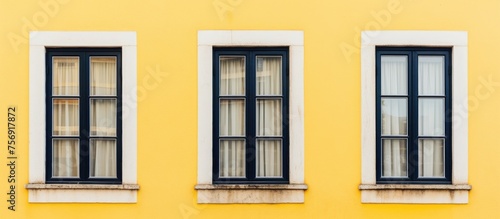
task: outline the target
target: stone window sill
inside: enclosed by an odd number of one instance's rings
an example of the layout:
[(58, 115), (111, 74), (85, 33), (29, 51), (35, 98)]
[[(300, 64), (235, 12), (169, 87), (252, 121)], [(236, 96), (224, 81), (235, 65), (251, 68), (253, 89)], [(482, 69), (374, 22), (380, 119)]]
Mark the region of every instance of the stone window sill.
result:
[(468, 204), (468, 194), (472, 187), (472, 186), (466, 184), (454, 185), (423, 185), (407, 184), (409, 185), (401, 184), (383, 184), (379, 185), (363, 184), (358, 187), (361, 191), (362, 203), (401, 203), (424, 204)]
[(229, 203), (304, 203), (304, 192), (308, 187), (304, 184), (258, 184), (226, 185), (200, 184), (195, 186), (195, 188), (198, 192), (198, 203), (216, 203), (220, 204)]
[(80, 184), (27, 184), (26, 188), (29, 192), (29, 202), (34, 203), (137, 203), (137, 192), (139, 189), (139, 185), (135, 184), (111, 185)]

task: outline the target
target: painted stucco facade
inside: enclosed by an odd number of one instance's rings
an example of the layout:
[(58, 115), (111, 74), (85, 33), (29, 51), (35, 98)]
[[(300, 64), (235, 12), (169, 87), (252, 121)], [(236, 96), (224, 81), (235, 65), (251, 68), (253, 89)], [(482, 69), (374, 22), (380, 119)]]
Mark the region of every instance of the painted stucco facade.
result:
[[(229, 0), (177, 1), (167, 0), (125, 1), (34, 0), (26, 1), (0, 0), (0, 111), (4, 114), (0, 122), (0, 181), (0, 218), (317, 218), (498, 218), (500, 169), (497, 164), (500, 150), (497, 143), (500, 100), (500, 68), (496, 51), (500, 49), (500, 1), (426, 1), (404, 0), (350, 1), (269, 1)], [(62, 189), (43, 185), (45, 156), (39, 146), (44, 141), (36, 136), (43, 121), (43, 101), (44, 76), (44, 47), (121, 47), (124, 55), (124, 101), (127, 112), (124, 160), (124, 185), (102, 188), (71, 185)], [(377, 45), (402, 46), (443, 47), (452, 48), (453, 62), (454, 109), (453, 184), (448, 185), (378, 187), (373, 185), (374, 157), (370, 150), (371, 102), (370, 72), (374, 73), (373, 50)], [(211, 186), (211, 159), (210, 134), (211, 120), (209, 111), (211, 98), (211, 51), (213, 46), (285, 46), (290, 48), (291, 104), (290, 120), (292, 133), (290, 184), (279, 186), (242, 186), (218, 188)], [(8, 122), (15, 114), (15, 151), (10, 155)], [(13, 205), (10, 201), (12, 190), (15, 194), (15, 211), (8, 208)], [(254, 203), (214, 203), (210, 202), (258, 202)]]

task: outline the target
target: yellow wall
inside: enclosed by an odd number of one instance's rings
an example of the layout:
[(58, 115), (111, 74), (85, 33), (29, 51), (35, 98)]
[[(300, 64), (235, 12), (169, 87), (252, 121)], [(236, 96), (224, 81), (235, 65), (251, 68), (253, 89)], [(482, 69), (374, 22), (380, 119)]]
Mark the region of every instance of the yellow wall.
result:
[[(76, 218), (182, 218), (434, 218), (499, 218), (500, 146), (497, 138), (500, 132), (500, 86), (493, 87), (488, 98), (477, 98), (476, 89), (489, 78), (500, 83), (500, 69), (498, 52), (500, 48), (500, 1), (438, 0), (428, 1), (406, 0), (325, 1), (273, 0), (208, 0), (192, 1), (170, 0), (119, 1), (85, 0), (0, 0), (0, 116), (0, 180), (0, 218)], [(24, 185), (28, 183), (28, 72), (29, 52), (26, 30), (83, 31), (105, 31), (124, 30), (137, 32), (138, 64), (138, 87), (142, 84), (150, 69), (158, 69), (169, 74), (158, 87), (143, 93), (138, 102), (138, 182), (140, 187), (137, 204), (30, 204)], [(469, 122), (469, 183), (473, 186), (467, 205), (361, 204), (359, 186), (361, 178), (360, 101), (360, 82), (359, 31), (378, 28), (385, 30), (459, 30), (469, 32), (469, 98), (477, 101), (470, 101)], [(305, 38), (305, 183), (310, 187), (305, 193), (305, 204), (196, 205), (197, 147), (197, 30), (237, 30), (303, 30)], [(11, 105), (17, 106), (18, 128), (17, 204), (15, 212), (7, 210), (7, 131), (7, 108)], [(399, 5), (387, 21), (376, 20), (371, 14), (390, 10), (389, 3)], [(214, 3), (226, 5), (227, 13), (221, 14), (214, 8)], [(43, 8), (39, 2), (55, 2), (57, 7)], [(341, 48), (355, 49), (343, 53)]]

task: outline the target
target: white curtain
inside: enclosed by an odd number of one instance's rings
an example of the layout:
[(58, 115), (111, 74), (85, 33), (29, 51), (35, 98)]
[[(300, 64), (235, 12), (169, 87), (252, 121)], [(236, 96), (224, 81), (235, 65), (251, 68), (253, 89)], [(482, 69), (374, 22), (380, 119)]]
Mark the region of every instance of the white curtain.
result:
[[(396, 177), (407, 176), (407, 139), (382, 139), (383, 169), (383, 176), (388, 176)], [(389, 99), (387, 98), (382, 100), (382, 134), (388, 136), (406, 135), (407, 126), (406, 111), (407, 113), (406, 99)]]
[[(382, 95), (401, 95), (404, 97), (381, 97), (381, 130), (382, 136), (407, 136), (407, 108), (408, 100), (406, 96), (408, 93), (408, 60), (407, 56), (388, 56), (386, 55), (381, 57), (381, 91)], [(408, 175), (407, 170), (407, 141), (405, 138), (397, 139), (386, 139), (382, 139), (382, 176), (387, 177), (403, 177)]]
[[(257, 78), (256, 91), (257, 95), (256, 108), (256, 117), (257, 137), (273, 137), (282, 138), (282, 103), (281, 99), (282, 91), (282, 62), (281, 57), (265, 56), (258, 56), (256, 66), (257, 71), (256, 74)], [(257, 177), (278, 177), (282, 176), (282, 141), (274, 139), (261, 139), (256, 141), (257, 165)], [(267, 97), (265, 98), (258, 98), (260, 97)]]
[[(114, 97), (118, 94), (116, 89), (117, 75), (116, 57), (91, 57), (90, 70), (91, 77), (90, 92), (91, 97), (90, 102), (90, 134), (92, 138), (90, 148), (90, 177), (117, 177), (116, 166), (117, 161), (116, 146), (116, 139), (104, 139), (99, 137), (117, 137), (117, 101)], [(92, 96), (109, 96), (109, 98), (95, 97)]]
[[(418, 117), (419, 129), (419, 136), (440, 137), (445, 136), (445, 99), (442, 97), (419, 97), (419, 113)], [(444, 56), (418, 56), (419, 79), (419, 95), (436, 96), (443, 96), (445, 88), (444, 77)], [(420, 138), (418, 143), (419, 163), (419, 177), (444, 177), (444, 139), (440, 138)]]
[(268, 136), (266, 137), (275, 136), (282, 136), (282, 108), (281, 99), (261, 99), (257, 101), (256, 105), (257, 109), (257, 117), (256, 121), (257, 129), (257, 136)]
[(219, 170), (220, 168), (219, 175), (221, 177), (245, 177), (245, 140), (221, 140), (219, 144), (220, 144), (219, 165)]
[(233, 100), (221, 99), (219, 109), (220, 110), (219, 127), (219, 136), (245, 136), (245, 100)]
[(53, 96), (79, 96), (79, 57), (54, 57), (53, 60), (52, 83), (53, 81), (52, 91)]
[[(418, 98), (418, 136), (420, 136), (418, 142), (418, 153), (419, 177), (444, 177), (444, 148), (445, 122), (444, 89), (444, 58), (441, 56), (418, 56), (418, 94), (426, 96)], [(408, 141), (404, 138), (394, 138), (394, 137), (407, 135), (407, 123), (408, 101), (406, 96), (408, 91), (407, 84), (407, 66), (408, 61), (406, 56), (382, 56), (381, 61), (382, 81), (382, 96), (387, 95), (401, 95), (401, 97), (381, 97), (382, 118), (381, 121), (382, 136), (391, 136), (391, 139), (386, 138), (382, 140), (382, 176), (387, 177), (400, 177), (407, 176), (407, 147)]]
[[(239, 140), (220, 140), (220, 154), (219, 158), (220, 162), (219, 171), (221, 177), (245, 177), (245, 141)], [(219, 136), (232, 137), (230, 136), (238, 137), (245, 136), (245, 104), (244, 100), (220, 100), (220, 109)]]
[[(54, 137), (61, 136), (72, 136), (79, 137), (79, 100), (75, 98), (63, 98), (66, 96), (79, 96), (79, 57), (53, 57), (52, 86), (52, 93), (53, 97), (52, 108), (52, 134)], [(52, 173), (53, 177), (78, 177), (79, 173), (79, 144), (78, 139), (65, 138), (67, 139), (54, 139), (52, 145), (53, 156), (52, 165)]]
[(383, 163), (382, 164), (382, 176), (387, 177), (400, 177), (407, 176), (407, 139), (383, 139), (382, 142)]
[[(256, 115), (257, 137), (271, 137), (282, 138), (282, 82), (281, 57), (264, 56), (262, 57), (257, 57), (256, 70), (256, 93), (257, 97), (256, 108)], [(219, 131), (220, 136), (229, 137), (240, 137), (245, 136), (245, 99), (236, 97), (245, 95), (245, 58), (236, 56), (232, 57), (226, 56), (220, 58), (220, 96), (235, 96), (230, 99), (225, 98), (220, 100)], [(221, 140), (219, 144), (219, 172), (221, 177), (245, 177), (245, 141), (241, 140)], [(270, 139), (268, 140), (257, 140), (256, 145), (257, 161), (257, 177), (277, 177), (282, 176), (282, 144), (281, 139)]]
[(282, 147), (281, 140), (258, 140), (256, 145), (257, 155), (257, 177), (278, 177), (282, 176)]
[(79, 136), (79, 99), (64, 99), (54, 98), (53, 101), (53, 131), (52, 129), (53, 136)]
[(419, 84), (419, 95), (444, 95), (444, 84), (445, 86), (444, 77), (444, 56), (418, 56), (419, 63), (418, 64), (419, 72), (418, 76)]
[(117, 172), (116, 171), (116, 140), (92, 139), (91, 142), (90, 153), (91, 157), (90, 164), (90, 177), (116, 177)]
[(444, 177), (444, 140), (440, 139), (434, 140), (436, 139), (419, 139), (419, 177)]
[[(79, 136), (79, 103), (77, 99), (54, 99), (53, 102), (53, 131), (52, 129), (53, 136)], [(53, 141), (53, 176), (58, 177), (76, 177), (78, 173), (78, 140), (72, 139), (59, 139)]]
[(79, 141), (75, 139), (54, 139), (53, 142), (52, 152), (53, 156), (52, 175), (54, 177), (79, 177), (79, 159), (78, 161), (79, 153)]
[(257, 56), (257, 61), (256, 66), (257, 70), (256, 81), (257, 79), (256, 87), (256, 91), (258, 96), (277, 95), (282, 95), (282, 70), (281, 57)]
[(381, 57), (381, 74), (382, 78), (381, 83), (381, 95), (408, 95), (408, 56), (397, 56), (385, 55)]
[(93, 96), (109, 96), (116, 95), (116, 79), (117, 81), (116, 72), (116, 57), (91, 57), (90, 80), (91, 78), (90, 93)]
[(245, 57), (231, 56), (225, 56), (220, 58), (220, 92), (220, 96), (232, 96), (245, 95)]
[[(236, 97), (232, 99), (221, 99), (219, 105), (219, 135), (226, 137), (245, 137), (245, 99)], [(245, 58), (236, 56), (220, 57), (220, 96), (245, 96)], [(245, 140), (221, 140), (219, 144), (219, 177), (245, 177)]]
[(91, 113), (90, 111), (91, 121), (90, 120), (91, 128), (91, 136), (101, 136), (116, 137), (116, 125), (117, 111), (116, 113), (117, 104), (116, 99), (91, 99), (90, 103)]

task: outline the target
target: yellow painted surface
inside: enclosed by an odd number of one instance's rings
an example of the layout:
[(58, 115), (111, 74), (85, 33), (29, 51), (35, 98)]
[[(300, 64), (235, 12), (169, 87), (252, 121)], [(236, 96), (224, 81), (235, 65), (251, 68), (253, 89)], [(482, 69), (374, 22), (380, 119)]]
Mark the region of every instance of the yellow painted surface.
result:
[[(0, 218), (57, 218), (245, 218), (500, 218), (500, 146), (498, 138), (500, 131), (500, 86), (492, 86), (488, 97), (478, 96), (477, 90), (487, 78), (500, 83), (500, 1), (439, 0), (427, 1), (408, 0), (338, 1), (310, 0), (207, 0), (191, 1), (169, 0), (119, 1), (85, 0), (0, 0), (0, 116)], [(29, 54), (27, 30), (62, 31), (111, 31), (124, 30), (137, 32), (138, 64), (137, 74), (139, 87), (148, 73), (148, 68), (158, 69), (169, 74), (156, 88), (141, 94), (138, 104), (138, 182), (140, 187), (137, 204), (30, 204), (24, 186), (28, 181), (28, 126), (29, 122), (28, 85)], [(469, 151), (469, 182), (473, 187), (466, 205), (361, 204), (358, 186), (361, 180), (360, 109), (360, 79), (359, 34), (361, 30), (454, 30), (467, 31), (469, 38)], [(235, 30), (303, 30), (305, 38), (305, 181), (309, 188), (305, 193), (305, 204), (210, 204), (196, 205), (197, 149), (197, 30)], [(17, 106), (17, 200), (15, 213), (7, 209), (8, 176), (7, 157), (7, 106)], [(382, 19), (375, 15), (390, 14)], [(222, 11), (217, 11), (213, 4), (220, 6)], [(50, 1), (50, 7), (41, 6)], [(340, 48), (349, 48), (344, 53)]]

